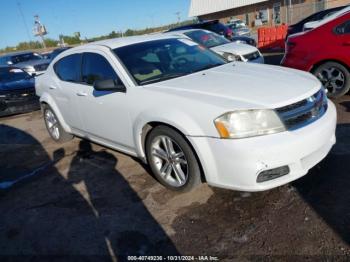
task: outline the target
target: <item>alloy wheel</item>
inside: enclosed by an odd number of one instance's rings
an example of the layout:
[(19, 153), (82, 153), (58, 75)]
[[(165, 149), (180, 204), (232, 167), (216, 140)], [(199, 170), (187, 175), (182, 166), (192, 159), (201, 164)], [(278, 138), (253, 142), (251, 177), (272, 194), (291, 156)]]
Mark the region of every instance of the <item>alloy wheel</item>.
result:
[(341, 92), (344, 88), (346, 83), (345, 75), (342, 71), (335, 67), (330, 67), (322, 69), (316, 76), (318, 77), (318, 78), (322, 83), (327, 90), (328, 90), (329, 94), (334, 96)]
[(60, 133), (58, 125), (58, 121), (56, 118), (56, 117), (53, 112), (49, 109), (48, 108), (45, 112), (45, 119), (48, 131), (52, 137), (56, 140), (58, 140), (60, 137)]
[(187, 183), (188, 177), (188, 163), (185, 155), (183, 151), (180, 147), (174, 140), (167, 136), (162, 135), (155, 138), (151, 145), (151, 160), (156, 168), (158, 175), (168, 184), (175, 187), (180, 187)]

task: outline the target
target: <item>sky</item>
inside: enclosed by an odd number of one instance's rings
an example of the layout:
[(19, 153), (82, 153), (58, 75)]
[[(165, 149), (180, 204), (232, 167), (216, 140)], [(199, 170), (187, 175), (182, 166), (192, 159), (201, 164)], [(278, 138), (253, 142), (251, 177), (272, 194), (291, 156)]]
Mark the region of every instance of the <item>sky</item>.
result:
[(59, 34), (71, 35), (75, 32), (81, 32), (81, 38), (98, 36), (115, 31), (130, 29), (139, 29), (172, 23), (177, 21), (176, 12), (180, 12), (181, 20), (188, 19), (190, 0), (0, 0), (0, 49), (9, 46), (14, 46), (22, 41), (37, 40), (33, 35), (34, 15), (39, 15), (41, 22), (46, 26), (48, 33), (47, 38), (58, 39)]

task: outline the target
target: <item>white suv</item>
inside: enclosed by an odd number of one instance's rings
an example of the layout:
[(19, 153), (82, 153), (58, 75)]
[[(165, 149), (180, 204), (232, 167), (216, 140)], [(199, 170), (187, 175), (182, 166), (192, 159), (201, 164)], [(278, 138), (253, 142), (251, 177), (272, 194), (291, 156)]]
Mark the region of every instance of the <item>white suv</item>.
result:
[(41, 101), (46, 125), (51, 137), (56, 141), (66, 141), (75, 135), (137, 157), (149, 164), (155, 175), (162, 184), (174, 190), (186, 191), (203, 181), (215, 186), (245, 191), (260, 191), (283, 185), (304, 175), (327, 155), (335, 141), (336, 111), (333, 103), (328, 100), (319, 81), (309, 73), (272, 66), (235, 62), (229, 63), (209, 50), (188, 39), (165, 36), (153, 35), (101, 41), (70, 49), (56, 57), (50, 65), (46, 73), (37, 79), (36, 89)]

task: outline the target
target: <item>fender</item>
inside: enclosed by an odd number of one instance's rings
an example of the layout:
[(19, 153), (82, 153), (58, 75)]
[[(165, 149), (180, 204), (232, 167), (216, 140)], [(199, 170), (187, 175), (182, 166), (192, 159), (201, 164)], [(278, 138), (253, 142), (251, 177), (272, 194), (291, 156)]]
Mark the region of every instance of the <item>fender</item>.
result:
[(72, 133), (72, 131), (69, 125), (65, 122), (63, 117), (55, 101), (52, 97), (51, 95), (46, 92), (45, 92), (41, 95), (40, 99), (40, 103), (45, 103), (49, 105), (52, 109), (57, 117), (62, 127), (66, 132), (71, 133)]
[[(142, 159), (145, 160), (145, 156), (144, 147), (142, 139), (142, 135), (143, 129), (146, 125), (152, 122), (158, 122), (163, 123), (172, 127), (180, 131), (183, 135), (188, 136), (205, 136), (205, 132), (195, 120), (183, 111), (178, 110), (170, 112), (165, 112), (161, 110), (157, 109), (150, 109), (143, 112), (136, 117), (134, 122), (133, 129), (133, 134), (136, 154)], [(184, 125), (179, 125), (178, 119), (182, 119), (181, 122)]]

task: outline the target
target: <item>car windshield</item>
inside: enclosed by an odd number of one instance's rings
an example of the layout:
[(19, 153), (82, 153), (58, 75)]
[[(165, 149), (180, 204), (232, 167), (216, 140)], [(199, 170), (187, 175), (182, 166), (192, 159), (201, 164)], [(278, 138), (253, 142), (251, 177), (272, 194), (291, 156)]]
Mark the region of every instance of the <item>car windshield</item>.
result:
[(233, 23), (228, 25), (228, 27), (230, 27), (232, 29), (238, 29), (245, 28), (245, 24), (242, 22), (235, 22)]
[(165, 39), (163, 40), (159, 40), (151, 41), (135, 44), (114, 49), (115, 54), (117, 55), (138, 84), (143, 85), (167, 80), (222, 65), (227, 63), (223, 58), (202, 46), (188, 39)]
[(22, 63), (20, 62), (25, 62), (33, 60), (38, 60), (43, 58), (38, 54), (34, 53), (24, 53), (26, 54), (15, 55), (11, 57), (11, 61), (13, 64)]
[(0, 68), (0, 82), (6, 82), (17, 81), (29, 78), (30, 77), (29, 74), (18, 68)]
[(222, 45), (230, 43), (230, 41), (223, 37), (215, 33), (203, 31), (204, 30), (198, 30), (194, 31), (191, 31), (184, 34), (186, 35), (196, 42), (203, 45), (208, 48), (212, 48), (213, 47)]

